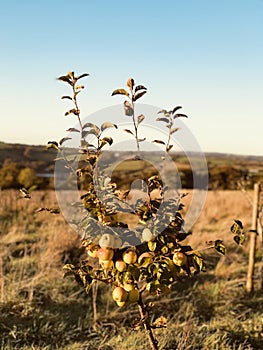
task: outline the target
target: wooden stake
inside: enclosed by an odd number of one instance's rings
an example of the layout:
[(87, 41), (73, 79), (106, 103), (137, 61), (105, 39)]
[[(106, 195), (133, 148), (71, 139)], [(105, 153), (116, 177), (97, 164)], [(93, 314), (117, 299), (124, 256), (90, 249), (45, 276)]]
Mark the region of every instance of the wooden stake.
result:
[(259, 201), (260, 187), (258, 183), (257, 182), (254, 186), (253, 208), (252, 215), (251, 229), (250, 236), (250, 243), (249, 260), (247, 277), (246, 288), (248, 293), (252, 292), (254, 288), (253, 277), (254, 274), (255, 256), (256, 247), (257, 233), (258, 211), (259, 207)]

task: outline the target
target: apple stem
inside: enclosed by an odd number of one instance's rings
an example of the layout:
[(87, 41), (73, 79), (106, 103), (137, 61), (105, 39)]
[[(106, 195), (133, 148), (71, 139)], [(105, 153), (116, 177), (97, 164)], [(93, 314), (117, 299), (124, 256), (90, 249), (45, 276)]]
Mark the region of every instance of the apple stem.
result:
[(152, 350), (158, 350), (158, 342), (155, 338), (153, 333), (151, 325), (150, 326), (148, 315), (145, 309), (145, 304), (144, 306), (142, 299), (141, 294), (140, 292), (140, 297), (138, 302), (137, 303), (139, 310), (141, 319), (141, 323), (142, 323), (147, 334), (150, 345)]

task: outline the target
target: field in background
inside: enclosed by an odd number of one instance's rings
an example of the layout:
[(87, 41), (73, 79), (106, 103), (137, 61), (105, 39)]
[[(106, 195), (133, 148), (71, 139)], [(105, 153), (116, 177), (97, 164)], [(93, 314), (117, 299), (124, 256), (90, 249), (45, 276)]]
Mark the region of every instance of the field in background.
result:
[[(31, 200), (19, 199), (19, 191), (7, 190), (0, 193), (0, 349), (46, 349), (129, 350), (148, 349), (144, 333), (140, 331), (133, 331), (131, 325), (138, 315), (135, 307), (131, 311), (125, 308), (119, 310), (111, 300), (109, 288), (100, 286), (97, 300), (98, 310), (98, 323), (94, 327), (91, 295), (86, 296), (83, 290), (71, 278), (63, 279), (63, 264), (75, 262), (84, 254), (79, 237), (68, 225), (61, 216), (45, 212), (35, 213), (35, 209), (42, 207), (56, 207), (55, 192), (33, 192)], [(248, 239), (242, 247), (235, 245), (229, 229), (234, 219), (241, 219), (246, 229), (250, 229), (251, 206), (245, 195), (238, 191), (210, 191), (201, 214), (193, 229), (193, 233), (188, 239), (193, 248), (206, 246), (205, 242), (216, 238), (224, 241), (227, 248), (227, 255), (222, 257), (214, 252), (206, 252), (207, 272), (193, 278), (185, 285), (176, 285), (172, 293), (163, 300), (151, 297), (155, 304), (153, 319), (163, 316), (168, 319), (167, 328), (155, 330), (161, 349), (240, 349), (263, 349), (263, 295), (256, 291), (252, 297), (247, 296), (244, 287), (248, 258)], [(256, 254), (256, 282), (258, 282), (261, 256)], [(191, 192), (182, 200), (187, 206), (191, 200)]]

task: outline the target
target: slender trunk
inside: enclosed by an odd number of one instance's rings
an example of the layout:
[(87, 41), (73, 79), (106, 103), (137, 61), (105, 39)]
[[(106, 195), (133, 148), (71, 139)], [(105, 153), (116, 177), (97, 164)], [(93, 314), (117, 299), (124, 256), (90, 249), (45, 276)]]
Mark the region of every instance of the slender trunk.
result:
[(140, 296), (140, 299), (137, 304), (138, 304), (138, 306), (141, 318), (141, 321), (147, 334), (148, 339), (152, 350), (158, 350), (158, 343), (154, 336), (152, 329), (152, 328), (147, 317), (147, 313), (145, 312), (145, 308)]

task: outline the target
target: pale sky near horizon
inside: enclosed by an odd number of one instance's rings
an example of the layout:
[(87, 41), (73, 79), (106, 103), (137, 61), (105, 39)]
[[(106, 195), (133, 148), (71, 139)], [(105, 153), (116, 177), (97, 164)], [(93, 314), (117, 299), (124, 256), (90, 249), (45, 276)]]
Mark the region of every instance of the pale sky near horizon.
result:
[[(151, 106), (169, 109), (177, 105), (183, 105), (183, 110), (190, 118), (184, 121), (204, 151), (242, 154), (263, 155), (263, 0), (190, 0), (138, 1), (126, 2), (117, 0), (109, 1), (79, 0), (75, 2), (67, 0), (24, 1), (14, 0), (5, 1), (0, 0), (1, 10), (0, 33), (1, 60), (0, 71), (0, 111), (1, 115), (0, 141), (33, 144), (45, 144), (50, 140), (58, 140), (64, 136), (67, 128), (76, 125), (71, 116), (63, 117), (69, 103), (59, 98), (68, 91), (66, 87), (55, 78), (73, 69), (77, 73), (89, 72), (91, 76), (82, 81), (86, 87), (80, 99), (80, 106), (85, 116), (124, 101), (121, 97), (111, 97), (111, 92), (116, 88), (124, 87), (128, 77), (133, 76), (136, 82), (147, 86), (148, 92), (140, 101)], [(107, 115), (99, 121), (90, 120), (99, 124), (106, 120), (115, 121), (113, 115)], [(146, 116), (148, 125), (157, 116)]]

